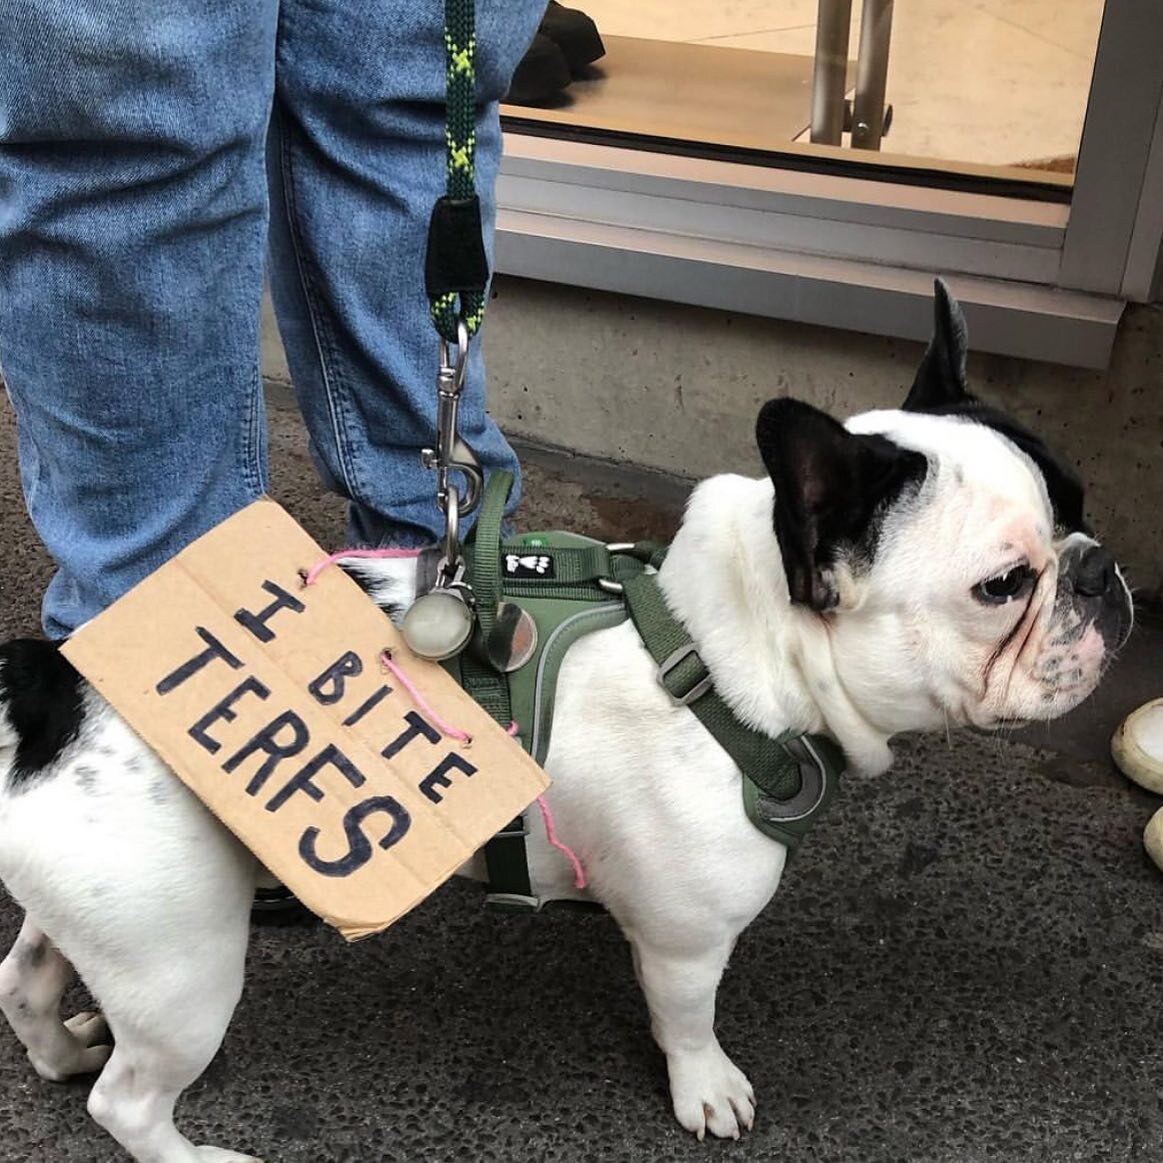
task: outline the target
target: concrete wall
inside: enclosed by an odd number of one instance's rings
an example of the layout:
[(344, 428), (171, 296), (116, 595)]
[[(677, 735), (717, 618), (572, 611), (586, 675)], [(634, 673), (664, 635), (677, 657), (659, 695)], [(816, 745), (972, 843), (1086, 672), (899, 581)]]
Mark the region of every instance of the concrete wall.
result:
[[(498, 280), (484, 335), (490, 380), (490, 409), (506, 432), (527, 440), (694, 478), (725, 470), (761, 472), (753, 441), (753, 423), (760, 404), (773, 395), (792, 394), (843, 417), (859, 410), (900, 405), (923, 348), (907, 342), (504, 278)], [(1090, 372), (993, 356), (971, 356), (969, 372), (974, 390), (1029, 424), (1078, 465), (1087, 484), (1090, 516), (1143, 592), (1163, 592), (1163, 308), (1137, 306), (1125, 315), (1109, 371)], [(272, 328), (267, 327), (266, 373), (275, 378), (286, 378)]]

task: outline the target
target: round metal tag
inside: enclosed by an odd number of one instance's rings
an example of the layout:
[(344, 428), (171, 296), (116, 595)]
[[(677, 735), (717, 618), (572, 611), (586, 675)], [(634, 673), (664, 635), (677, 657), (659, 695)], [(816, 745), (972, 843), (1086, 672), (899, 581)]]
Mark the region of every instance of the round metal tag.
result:
[(409, 648), (418, 656), (434, 661), (442, 661), (460, 652), (467, 644), (473, 632), (474, 614), (463, 594), (458, 589), (436, 588), (416, 599), (405, 615), (401, 627), (402, 635)]
[(491, 665), (505, 673), (510, 673), (523, 667), (535, 654), (538, 638), (536, 622), (528, 612), (514, 602), (503, 602), (498, 606), (496, 622), (485, 643), (486, 652)]

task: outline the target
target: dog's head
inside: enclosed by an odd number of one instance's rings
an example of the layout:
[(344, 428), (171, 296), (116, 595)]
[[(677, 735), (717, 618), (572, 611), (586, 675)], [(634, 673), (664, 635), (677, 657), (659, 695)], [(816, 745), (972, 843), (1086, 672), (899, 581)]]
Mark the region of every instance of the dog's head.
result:
[(902, 410), (865, 413), (841, 425), (820, 411), (791, 399), (772, 400), (763, 408), (756, 427), (760, 450), (775, 485), (774, 523), (792, 603), (826, 624), (837, 676), (865, 715), (887, 733), (959, 723), (991, 728), (1007, 722), (1054, 718), (1078, 704), (1095, 688), (1112, 654), (1130, 633), (1131, 598), (1113, 557), (1095, 540), (1083, 517), (1084, 490), (1076, 474), (1025, 427), (969, 394), (965, 379), (966, 329), (960, 309), (941, 282), (937, 283), (935, 332)]

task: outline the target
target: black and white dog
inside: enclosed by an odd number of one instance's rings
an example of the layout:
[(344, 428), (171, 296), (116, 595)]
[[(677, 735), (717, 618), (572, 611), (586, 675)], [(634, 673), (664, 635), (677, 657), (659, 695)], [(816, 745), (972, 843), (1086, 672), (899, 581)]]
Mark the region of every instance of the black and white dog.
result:
[[(844, 748), (853, 770), (873, 775), (890, 766), (889, 739), (899, 732), (1053, 719), (1086, 698), (1130, 628), (1131, 601), (1114, 561), (1084, 527), (1082, 487), (1034, 436), (966, 393), (965, 333), (959, 310), (939, 284), (936, 333), (903, 409), (862, 414), (843, 426), (810, 406), (782, 398), (763, 407), (756, 430), (768, 477), (717, 476), (697, 486), (660, 577), (665, 597), (692, 636), (722, 696), (745, 723), (774, 735), (787, 729), (828, 734)], [(173, 1104), (213, 1059), (241, 994), (256, 862), (49, 644), (23, 641), (0, 647), (0, 877), (28, 917), (0, 972), (0, 1005), (38, 1073), (49, 1080), (100, 1070), (88, 1102), (91, 1115), (140, 1163), (246, 1163), (236, 1151), (192, 1145), (173, 1125)], [(688, 709), (669, 700), (631, 623), (580, 640), (562, 666), (548, 770), (557, 831), (585, 862), (591, 893), (618, 921), (631, 945), (680, 1124), (698, 1135), (736, 1136), (753, 1121), (752, 1085), (720, 1047), (713, 1030), (716, 989), (734, 943), (778, 887), (787, 851), (747, 822), (734, 765)], [(414, 562), (392, 560), (363, 567), (381, 604), (404, 605), (415, 595)], [(540, 880), (574, 892), (566, 861), (536, 832), (529, 843)], [(62, 1020), (59, 1002), (75, 966), (104, 1011)]]

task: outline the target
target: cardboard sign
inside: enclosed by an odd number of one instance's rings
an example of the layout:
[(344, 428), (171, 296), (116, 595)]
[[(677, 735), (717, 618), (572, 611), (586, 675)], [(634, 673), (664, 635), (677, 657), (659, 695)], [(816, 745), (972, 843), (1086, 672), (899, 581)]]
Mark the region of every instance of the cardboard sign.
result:
[[(75, 634), (63, 649), (67, 657), (243, 843), (309, 907), (351, 941), (380, 931), (419, 902), (547, 787), (545, 774), (438, 665), (413, 656), (386, 615), (338, 568), (325, 570), (306, 588), (300, 575), (326, 553), (274, 502), (261, 499), (206, 534)], [(421, 697), (417, 699), (380, 662), (384, 648)], [(441, 733), (436, 718), (472, 737), (467, 745)]]

